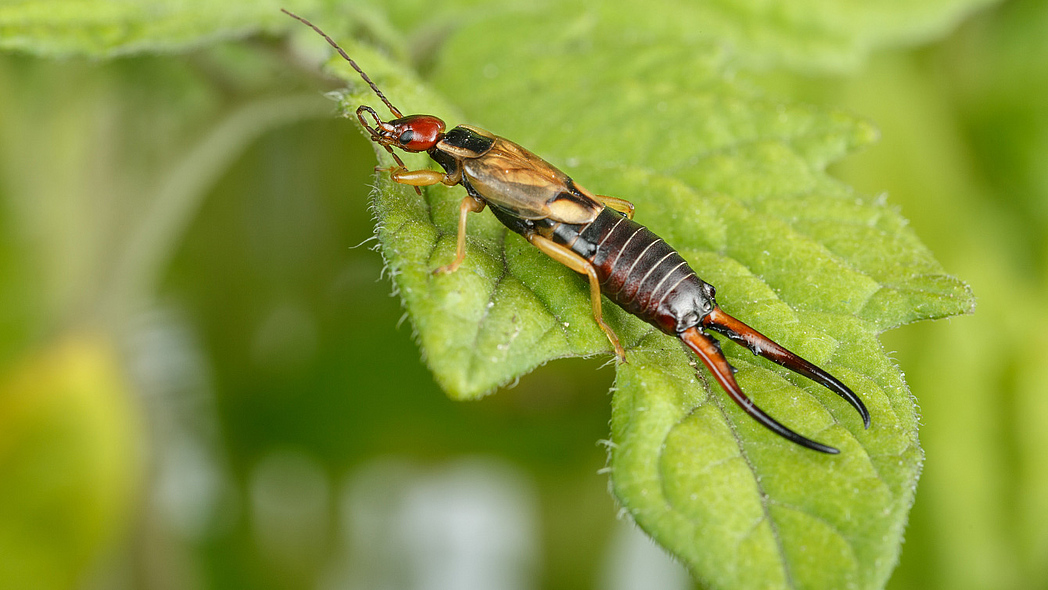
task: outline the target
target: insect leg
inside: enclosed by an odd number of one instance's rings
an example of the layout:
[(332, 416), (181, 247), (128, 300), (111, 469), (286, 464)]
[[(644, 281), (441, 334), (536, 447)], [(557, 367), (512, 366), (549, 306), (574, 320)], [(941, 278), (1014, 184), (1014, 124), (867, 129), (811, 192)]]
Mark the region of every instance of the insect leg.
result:
[(578, 254), (567, 248), (537, 234), (532, 233), (525, 236), (536, 247), (551, 258), (577, 272), (587, 275), (589, 279), (592, 307), (595, 320), (606, 334), (614, 347), (616, 354), (620, 361), (626, 362), (625, 353), (615, 333), (602, 318), (602, 310), (600, 284), (595, 267), (587, 260)]
[(734, 377), (733, 369), (724, 356), (715, 340), (699, 331), (695, 326), (679, 334), (681, 340), (696, 353), (720, 385), (743, 411), (767, 428), (786, 439), (810, 449), (830, 454), (840, 453), (838, 449), (811, 440), (789, 429), (765, 413), (744, 393)]
[(455, 271), (463, 261), (465, 256), (467, 219), (470, 212), (481, 212), (485, 207), (485, 202), (468, 195), (461, 201), (459, 217), (456, 250), (456, 256), (452, 263), (441, 267), (435, 270), (432, 274), (447, 274)]
[(634, 215), (635, 207), (631, 202), (624, 199), (602, 195), (593, 195), (595, 199), (608, 207), (625, 215), (627, 218), (632, 220)]
[(423, 169), (411, 171), (401, 166), (395, 166), (387, 168), (376, 168), (380, 171), (388, 171), (393, 181), (397, 183), (418, 187), (421, 186), (430, 186), (442, 183), (451, 185), (456, 182), (449, 182), (448, 175), (434, 170)]
[(746, 324), (724, 312), (716, 306), (713, 311), (702, 320), (703, 326), (722, 334), (737, 343), (749, 349), (755, 354), (763, 357), (806, 377), (824, 386), (840, 396), (855, 408), (862, 418), (865, 429), (870, 427), (870, 414), (862, 401), (853, 391), (827, 372), (785, 348)]

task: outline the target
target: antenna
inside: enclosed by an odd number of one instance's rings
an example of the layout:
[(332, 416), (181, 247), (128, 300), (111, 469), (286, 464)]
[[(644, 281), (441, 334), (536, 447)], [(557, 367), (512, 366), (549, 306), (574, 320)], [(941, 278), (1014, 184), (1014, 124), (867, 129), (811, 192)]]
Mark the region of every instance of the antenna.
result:
[[(281, 8), (282, 12), (310, 27), (321, 36), (360, 74), (363, 79), (389, 109), (395, 118), (402, 118), (403, 114), (390, 102), (369, 77), (345, 51), (329, 36), (325, 32), (308, 20), (285, 9)], [(375, 116), (376, 120), (380, 120), (374, 110), (369, 107), (361, 106), (358, 110), (357, 116), (363, 126), (372, 135), (372, 140), (376, 140), (376, 134), (366, 123), (360, 115), (360, 110), (365, 109)], [(389, 153), (400, 168), (405, 168), (404, 162), (393, 150), (391, 146), (383, 145), (384, 149)], [(417, 194), (422, 195), (421, 189), (416, 185), (414, 189)]]
[(404, 117), (400, 110), (393, 106), (391, 103), (353, 59), (351, 59), (343, 49), (329, 36), (317, 26), (312, 23), (308, 20), (293, 13), (285, 9), (281, 8), (282, 12), (310, 27), (320, 35), (354, 68), (388, 108), (396, 118)]

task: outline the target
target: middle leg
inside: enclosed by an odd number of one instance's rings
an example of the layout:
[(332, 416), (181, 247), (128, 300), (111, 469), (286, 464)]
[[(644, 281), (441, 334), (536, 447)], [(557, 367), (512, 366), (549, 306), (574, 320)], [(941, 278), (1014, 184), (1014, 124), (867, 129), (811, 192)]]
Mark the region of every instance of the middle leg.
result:
[(590, 286), (592, 307), (595, 320), (605, 333), (611, 342), (620, 361), (626, 362), (625, 352), (615, 333), (603, 319), (600, 285), (596, 270), (592, 263), (573, 251), (548, 239), (536, 234), (530, 234), (525, 236), (533, 245), (556, 261), (588, 277)]

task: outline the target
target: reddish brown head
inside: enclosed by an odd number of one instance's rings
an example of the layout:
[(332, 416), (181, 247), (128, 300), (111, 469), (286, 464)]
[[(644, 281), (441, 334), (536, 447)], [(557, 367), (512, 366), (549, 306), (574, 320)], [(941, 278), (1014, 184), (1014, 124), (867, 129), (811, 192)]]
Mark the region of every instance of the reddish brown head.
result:
[[(367, 106), (361, 106), (356, 111), (359, 121), (369, 133), (374, 141), (388, 148), (395, 147), (410, 152), (423, 152), (429, 150), (441, 140), (444, 134), (445, 124), (441, 119), (430, 115), (411, 115), (398, 118), (388, 122), (383, 122), (372, 108)], [(370, 125), (365, 118), (365, 114), (370, 116), (373, 120)]]

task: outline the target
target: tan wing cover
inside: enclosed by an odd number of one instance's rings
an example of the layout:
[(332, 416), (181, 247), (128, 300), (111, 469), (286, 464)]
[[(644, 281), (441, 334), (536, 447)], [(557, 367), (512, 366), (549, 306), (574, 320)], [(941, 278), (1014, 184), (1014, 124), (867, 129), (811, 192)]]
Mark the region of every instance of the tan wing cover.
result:
[(471, 186), (489, 203), (512, 211), (523, 219), (541, 219), (548, 218), (558, 222), (570, 224), (584, 224), (593, 221), (603, 208), (589, 191), (575, 184), (569, 176), (521, 146), (499, 137), (488, 151), (479, 158), (462, 160), (463, 172)]

